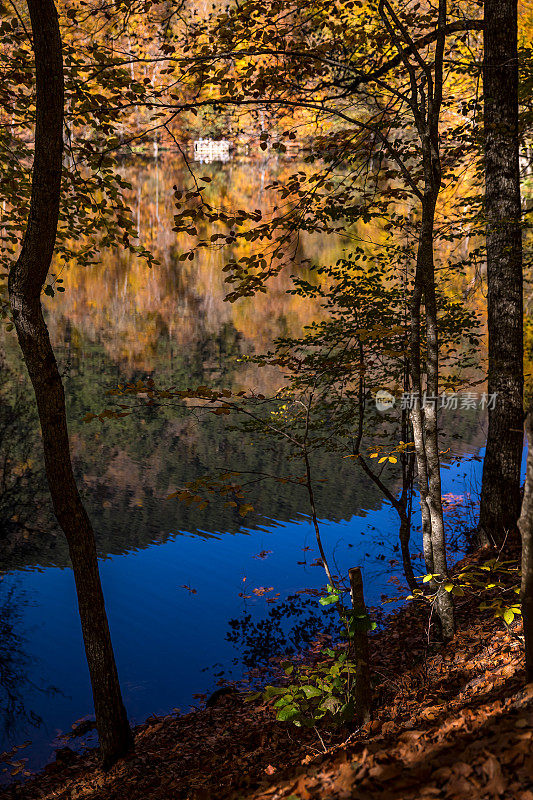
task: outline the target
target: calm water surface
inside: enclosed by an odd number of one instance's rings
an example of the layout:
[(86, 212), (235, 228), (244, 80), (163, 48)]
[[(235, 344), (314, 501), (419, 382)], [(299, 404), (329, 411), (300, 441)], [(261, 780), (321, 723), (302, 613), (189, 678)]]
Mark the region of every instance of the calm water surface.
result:
[[(97, 532), (103, 586), (125, 700), (131, 722), (199, 703), (193, 695), (214, 690), (219, 679), (236, 680), (251, 667), (298, 646), (314, 632), (307, 595), (299, 595), (286, 607), (282, 603), (301, 589), (325, 585), (323, 570), (314, 564), (318, 556), (303, 488), (267, 483), (251, 492), (255, 511), (244, 520), (233, 510), (213, 501), (204, 512), (165, 498), (185, 482), (223, 467), (287, 473), (283, 450), (267, 451), (236, 430), (227, 430), (219, 419), (200, 420), (169, 409), (100, 425), (82, 423), (85, 413), (105, 408), (105, 392), (121, 380), (152, 376), (172, 385), (193, 386), (203, 383), (268, 392), (276, 387), (277, 375), (241, 364), (239, 357), (263, 350), (277, 334), (298, 331), (317, 311), (286, 293), (282, 276), (255, 306), (248, 299), (231, 306), (223, 301), (222, 253), (210, 252), (190, 266), (177, 261), (181, 244), (168, 230), (172, 209), (169, 189), (180, 177), (179, 167), (148, 164), (134, 169), (138, 221), (144, 240), (160, 252), (161, 266), (151, 271), (119, 253), (104, 253), (101, 264), (81, 273), (73, 267), (62, 272), (66, 292), (49, 303), (48, 318), (65, 381), (76, 473)], [(9, 440), (32, 474), (29, 486), (13, 485), (0, 502), (2, 576), (0, 591), (1, 750), (30, 741), (17, 755), (29, 770), (46, 764), (74, 721), (92, 714), (92, 700), (77, 611), (74, 585), (63, 538), (54, 525), (47, 498), (31, 395), (23, 380), (15, 341), (10, 337), (2, 343), (3, 401), (17, 411)], [(316, 476), (329, 478), (316, 489), (324, 545), (339, 575), (358, 563), (363, 566), (367, 602), (380, 607), (382, 596), (402, 594), (390, 579), (400, 578), (396, 515), (352, 462), (325, 453), (316, 463)], [(457, 518), (457, 500), (476, 501), (485, 431), (479, 414), (458, 411), (449, 424), (451, 448), (443, 473), (443, 492), (448, 498), (450, 530), (472, 522), (468, 515)], [(273, 176), (294, 168), (287, 164), (242, 162), (201, 168), (214, 178), (210, 189), (221, 204), (262, 207), (268, 202), (264, 187)], [(332, 261), (342, 244), (308, 238), (302, 241), (300, 256)], [(413, 532), (413, 556), (419, 556), (418, 531)]]

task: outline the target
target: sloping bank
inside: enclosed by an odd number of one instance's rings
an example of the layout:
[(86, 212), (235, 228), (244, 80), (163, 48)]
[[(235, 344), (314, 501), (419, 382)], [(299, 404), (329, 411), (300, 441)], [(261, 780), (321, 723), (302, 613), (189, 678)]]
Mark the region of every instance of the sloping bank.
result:
[(181, 716), (154, 717), (135, 729), (136, 752), (105, 774), (100, 768), (96, 750), (80, 755), (65, 753), (30, 782), (9, 788), (1, 796), (7, 800), (75, 800), (180, 800), (225, 800), (301, 800), (345, 798), (368, 800), (411, 800), (505, 798), (533, 800), (533, 685), (524, 686), (523, 661), (519, 622), (509, 631), (489, 612), (479, 610), (479, 600), (462, 598), (458, 608), (459, 631), (452, 643), (442, 648), (428, 647), (424, 616), (415, 606), (407, 606), (391, 617), (385, 629), (372, 637), (371, 650), (374, 673), (378, 681), (373, 721), (364, 728), (343, 736), (322, 735), (326, 752), (314, 731), (304, 731), (275, 722), (270, 708), (244, 703), (240, 694), (222, 696), (213, 707)]

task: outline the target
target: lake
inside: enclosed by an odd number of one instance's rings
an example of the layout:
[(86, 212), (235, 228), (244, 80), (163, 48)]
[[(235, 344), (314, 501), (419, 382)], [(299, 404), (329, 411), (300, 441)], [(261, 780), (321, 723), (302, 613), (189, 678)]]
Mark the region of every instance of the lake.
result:
[[(316, 306), (286, 292), (289, 277), (278, 275), (266, 295), (225, 304), (224, 251), (206, 250), (192, 263), (177, 260), (187, 242), (172, 232), (172, 185), (186, 179), (184, 168), (171, 159), (125, 167), (133, 184), (133, 203), (143, 243), (155, 249), (161, 264), (151, 269), (119, 251), (103, 252), (101, 263), (81, 271), (71, 264), (60, 271), (65, 292), (47, 300), (47, 317), (64, 379), (76, 474), (97, 534), (102, 580), (125, 702), (131, 722), (200, 704), (199, 694), (212, 691), (220, 680), (232, 680), (278, 656), (296, 651), (316, 635), (326, 614), (304, 590), (325, 586), (303, 486), (264, 482), (253, 487), (250, 494), (254, 510), (245, 518), (215, 499), (204, 510), (167, 497), (181, 485), (219, 469), (286, 474), (284, 447), (267, 448), (218, 417), (202, 418), (170, 408), (152, 409), (115, 421), (84, 424), (84, 415), (106, 408), (106, 393), (121, 381), (154, 377), (162, 384), (182, 387), (204, 385), (272, 393), (280, 381), (279, 373), (241, 360), (267, 348), (276, 336), (297, 332), (319, 312)], [(53, 520), (46, 491), (35, 412), (14, 336), (6, 334), (0, 345), (0, 445), (19, 465), (8, 475), (0, 502), (0, 547), (2, 570), (0, 585), (0, 707), (3, 713), (0, 750), (28, 743), (6, 761), (25, 759), (18, 774), (44, 766), (74, 722), (92, 714), (92, 699), (66, 545)], [(387, 610), (381, 598), (405, 596), (397, 541), (398, 517), (354, 462), (326, 452), (315, 459), (317, 502), (325, 548), (339, 576), (355, 565), (363, 566), (367, 604)], [(474, 523), (485, 431), (484, 413), (478, 408), (457, 410), (447, 416), (443, 480), (450, 536)], [(209, 195), (222, 207), (265, 208), (271, 201), (266, 187), (271, 180), (295, 169), (294, 163), (273, 158), (264, 161), (242, 160), (202, 166), (201, 173), (210, 176)], [(300, 240), (295, 260), (331, 263), (342, 252), (345, 242), (308, 235)], [(416, 508), (412, 546), (416, 574), (423, 573)], [(5, 780), (18, 770), (7, 763), (4, 770)], [(76, 744), (95, 742), (93, 733)]]

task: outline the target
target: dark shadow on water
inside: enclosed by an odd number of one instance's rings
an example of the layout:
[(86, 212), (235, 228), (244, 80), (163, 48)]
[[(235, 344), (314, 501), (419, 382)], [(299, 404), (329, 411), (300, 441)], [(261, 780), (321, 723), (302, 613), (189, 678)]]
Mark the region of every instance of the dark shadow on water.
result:
[(280, 661), (297, 656), (309, 650), (310, 646), (316, 642), (325, 644), (339, 639), (339, 618), (336, 609), (321, 606), (316, 598), (302, 593), (289, 595), (285, 601), (281, 601), (271, 606), (263, 618), (257, 619), (245, 611), (242, 616), (229, 620), (229, 630), (225, 637), (239, 651), (239, 655), (233, 662), (240, 664), (248, 672), (252, 671), (259, 680), (267, 679), (278, 670)]
[[(1, 581), (0, 586), (0, 749), (4, 751), (0, 755), (0, 764), (8, 764), (21, 757), (21, 753), (15, 755), (12, 749), (15, 744), (20, 745), (21, 739), (31, 737), (31, 730), (41, 728), (44, 723), (43, 719), (32, 710), (32, 696), (39, 694), (56, 695), (61, 692), (53, 687), (44, 687), (35, 682), (31, 676), (38, 674), (35, 664), (25, 651), (26, 641), (22, 626), (23, 610), (29, 601), (26, 593), (18, 587), (16, 583), (7, 584)], [(0, 784), (6, 777), (6, 773), (2, 776), (0, 771)]]

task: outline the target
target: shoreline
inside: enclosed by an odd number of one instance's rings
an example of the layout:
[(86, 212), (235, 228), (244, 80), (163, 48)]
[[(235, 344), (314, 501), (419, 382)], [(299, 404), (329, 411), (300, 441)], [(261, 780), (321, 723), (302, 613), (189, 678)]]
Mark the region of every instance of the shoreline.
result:
[[(242, 693), (224, 693), (213, 706), (185, 714), (150, 718), (134, 728), (136, 751), (105, 774), (100, 768), (96, 748), (81, 754), (65, 754), (23, 784), (13, 784), (0, 793), (5, 800), (88, 798), (95, 800), (126, 798), (202, 800), (230, 798), (257, 800), (294, 797), (310, 800), (320, 785), (321, 797), (380, 797), (387, 785), (387, 798), (458, 797), (445, 788), (457, 779), (455, 763), (464, 774), (461, 779), (484, 790), (499, 781), (499, 786), (512, 787), (518, 757), (527, 765), (533, 765), (533, 686), (523, 687), (523, 655), (517, 638), (521, 622), (508, 631), (488, 611), (481, 611), (475, 597), (458, 604), (458, 633), (449, 645), (427, 644), (424, 615), (411, 603), (391, 613), (382, 630), (371, 636), (371, 664), (377, 683), (374, 689), (375, 707), (371, 723), (348, 734), (322, 732), (326, 753), (313, 730), (305, 731), (277, 722), (267, 703), (242, 703)], [(426, 794), (412, 794), (404, 770), (399, 768), (399, 753), (405, 751), (414, 784), (427, 780), (437, 788)], [(435, 744), (442, 743), (450, 766), (435, 768)], [(500, 731), (494, 763), (483, 754), (494, 738), (494, 726)], [(480, 551), (455, 565), (460, 568), (486, 559), (486, 552)], [(496, 796), (532, 799), (528, 794), (500, 794)], [(406, 794), (394, 794), (402, 785)], [(512, 754), (507, 771), (506, 754)], [(506, 747), (501, 730), (510, 742)], [(362, 793), (353, 794), (357, 784)]]

